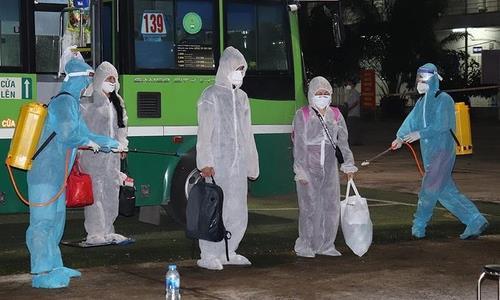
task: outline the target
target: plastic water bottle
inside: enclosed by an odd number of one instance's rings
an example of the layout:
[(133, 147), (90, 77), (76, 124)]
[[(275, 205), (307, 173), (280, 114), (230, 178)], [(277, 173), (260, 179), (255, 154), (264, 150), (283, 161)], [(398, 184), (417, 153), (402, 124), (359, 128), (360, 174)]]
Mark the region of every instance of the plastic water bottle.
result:
[(165, 278), (165, 282), (166, 300), (179, 300), (181, 299), (180, 292), (180, 276), (177, 270), (177, 268), (175, 264), (173, 264), (168, 266), (168, 271), (166, 274)]

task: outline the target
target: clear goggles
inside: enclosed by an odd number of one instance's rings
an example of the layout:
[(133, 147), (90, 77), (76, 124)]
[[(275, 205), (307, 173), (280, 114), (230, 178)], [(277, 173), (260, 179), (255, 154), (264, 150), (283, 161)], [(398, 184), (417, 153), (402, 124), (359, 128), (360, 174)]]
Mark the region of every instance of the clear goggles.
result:
[(438, 78), (441, 82), (443, 79), (436, 71), (424, 68), (419, 68), (417, 71), (416, 80), (417, 84), (419, 82), (426, 82), (430, 80), (434, 75), (437, 75)]
[(64, 79), (65, 82), (69, 80), (70, 77), (87, 76), (91, 77), (91, 79), (94, 75), (94, 70), (90, 69), (89, 70), (78, 72), (74, 72), (66, 74), (65, 78)]

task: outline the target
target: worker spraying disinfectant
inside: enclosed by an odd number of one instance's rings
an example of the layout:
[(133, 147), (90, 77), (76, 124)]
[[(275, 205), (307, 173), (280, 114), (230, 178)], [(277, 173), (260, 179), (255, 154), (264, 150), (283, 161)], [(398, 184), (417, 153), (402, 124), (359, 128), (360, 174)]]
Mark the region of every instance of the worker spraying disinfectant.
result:
[(412, 235), (418, 238), (425, 238), (425, 230), (437, 201), (438, 201), (462, 222), (467, 226), (460, 236), (461, 239), (470, 239), (477, 238), (488, 227), (488, 222), (473, 203), (466, 196), (459, 192), (451, 176), (455, 161), (455, 147), (454, 132), (456, 124), (455, 117), (454, 101), (447, 93), (439, 91), (439, 81), (443, 79), (438, 73), (435, 65), (428, 63), (418, 69), (416, 78), (417, 90), (422, 96), (417, 102), (412, 110), (398, 130), (396, 139), (392, 142), (391, 149), (395, 150), (400, 148), (404, 142), (410, 144), (419, 139), (425, 172), (423, 178), (416, 212), (413, 219)]
[[(64, 267), (59, 246), (64, 229), (66, 208), (64, 188), (68, 170), (72, 168), (77, 146), (89, 146), (96, 152), (101, 147), (115, 148), (119, 146), (116, 140), (90, 132), (80, 115), (79, 108), (79, 100), (86, 87), (90, 84), (93, 71), (91, 67), (86, 64), (80, 54), (68, 49), (62, 57), (65, 76), (60, 93), (50, 101), (47, 111), (47, 119), (40, 133), (13, 139), (7, 162), (10, 172), (10, 166), (20, 167), (12, 163), (18, 159), (16, 149), (23, 148), (15, 144), (16, 141), (35, 143), (31, 149), (35, 149), (39, 139), (45, 147), (31, 165), (28, 161), (24, 167), (29, 170), (27, 175), (30, 212), (30, 224), (26, 233), (26, 241), (30, 254), (31, 262), (32, 286), (38, 288), (59, 288), (69, 286), (70, 278), (81, 276), (80, 271)], [(31, 153), (25, 154), (23, 159), (31, 160)], [(17, 131), (13, 136), (20, 135)]]

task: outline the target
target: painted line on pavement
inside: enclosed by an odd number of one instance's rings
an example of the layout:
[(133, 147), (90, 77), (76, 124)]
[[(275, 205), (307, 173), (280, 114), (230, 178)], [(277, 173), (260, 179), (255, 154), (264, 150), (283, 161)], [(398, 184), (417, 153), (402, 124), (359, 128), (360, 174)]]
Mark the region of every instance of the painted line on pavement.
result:
[[(378, 202), (382, 202), (379, 204), (370, 204), (367, 206), (372, 207), (380, 207), (397, 205), (416, 206), (415, 204), (411, 204), (402, 202), (391, 201), (387, 200), (383, 200), (373, 199), (367, 198), (368, 201)], [(247, 209), (250, 211), (287, 211), (298, 210), (298, 208), (292, 207), (287, 207), (283, 208), (261, 208)]]

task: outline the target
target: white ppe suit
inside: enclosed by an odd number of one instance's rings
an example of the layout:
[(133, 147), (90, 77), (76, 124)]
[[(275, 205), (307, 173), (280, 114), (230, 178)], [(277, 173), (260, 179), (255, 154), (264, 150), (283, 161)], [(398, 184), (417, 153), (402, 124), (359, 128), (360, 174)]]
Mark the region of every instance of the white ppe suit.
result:
[(248, 97), (246, 93), (230, 82), (229, 75), (243, 65), (243, 75), (247, 68), (247, 64), (242, 54), (236, 48), (228, 47), (222, 54), (214, 85), (207, 88), (202, 94), (198, 102), (197, 166), (200, 170), (206, 167), (214, 167), (215, 181), (224, 191), (223, 218), (225, 228), (233, 234), (228, 242), (229, 250), (229, 263), (225, 257), (225, 246), (224, 241), (219, 242), (199, 241), (201, 252), (201, 258), (198, 262), (199, 266), (210, 269), (222, 269), (222, 264), (251, 264), (248, 260), (242, 256), (235, 253), (246, 230), (248, 218), (247, 201), (247, 177), (256, 179), (259, 175), (258, 155), (251, 125), (251, 115)]
[[(312, 110), (313, 104), (312, 100), (317, 91), (324, 90), (332, 94), (332, 87), (324, 77), (316, 77), (311, 80), (308, 93), (309, 105), (309, 116), (305, 117), (303, 109), (298, 110), (293, 121), (294, 139), (294, 168), (299, 207), (299, 236), (295, 244), (295, 252), (300, 256), (313, 257), (317, 254), (336, 256), (341, 254), (335, 249), (334, 243), (340, 220), (340, 190), (338, 164), (334, 151), (316, 113)], [(323, 118), (335, 144), (340, 148), (345, 161), (339, 168), (345, 173), (353, 173), (358, 170), (354, 165), (354, 158), (348, 144), (348, 133), (345, 121), (340, 113), (337, 114), (327, 106)]]
[[(115, 234), (113, 223), (118, 215), (120, 179), (120, 153), (105, 152), (80, 151), (80, 164), (83, 171), (91, 175), (93, 186), (94, 204), (84, 208), (85, 218), (84, 226), (87, 233), (87, 243), (121, 242), (125, 237)], [(83, 117), (89, 128), (94, 132), (114, 138), (120, 143), (120, 147), (124, 148), (128, 147), (127, 132), (127, 116), (123, 99), (118, 93), (118, 74), (116, 68), (108, 62), (103, 62), (96, 70), (93, 82), (93, 91), (91, 97), (83, 97), (81, 101)], [(103, 83), (110, 76), (115, 77), (116, 86), (114, 102), (121, 107), (122, 123), (118, 125), (118, 112), (111, 100), (112, 96), (108, 98), (102, 89)]]

